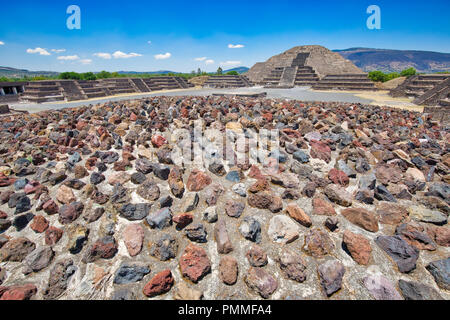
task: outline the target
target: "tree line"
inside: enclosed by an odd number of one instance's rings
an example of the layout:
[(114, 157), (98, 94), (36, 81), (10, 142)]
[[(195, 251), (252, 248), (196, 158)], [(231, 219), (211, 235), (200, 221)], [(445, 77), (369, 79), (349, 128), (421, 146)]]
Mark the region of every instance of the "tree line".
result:
[[(188, 80), (192, 78), (200, 76), (221, 75), (223, 74), (223, 70), (219, 67), (216, 73), (208, 73), (199, 69), (190, 73), (177, 73), (151, 74), (147, 73), (129, 74), (122, 74), (124, 73), (102, 71), (97, 73), (89, 72), (84, 73), (70, 72), (63, 72), (56, 76), (37, 76), (31, 77), (27, 76), (20, 78), (0, 77), (0, 82), (4, 82), (27, 81), (25, 82), (48, 80), (93, 80), (113, 78), (147, 78), (163, 76), (177, 76), (182, 77)], [(226, 73), (226, 75), (239, 75), (239, 73), (235, 71), (231, 71)]]

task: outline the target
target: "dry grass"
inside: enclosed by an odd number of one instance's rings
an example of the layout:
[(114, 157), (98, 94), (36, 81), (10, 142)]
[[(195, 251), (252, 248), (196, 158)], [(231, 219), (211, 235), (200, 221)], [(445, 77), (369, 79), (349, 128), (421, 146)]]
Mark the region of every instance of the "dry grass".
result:
[(209, 79), (209, 76), (201, 76), (197, 77), (189, 79), (189, 83), (194, 84), (196, 86), (203, 86), (205, 82)]
[(391, 90), (396, 88), (404, 82), (407, 78), (405, 77), (401, 77), (390, 80), (384, 83), (380, 82), (375, 82), (375, 85), (378, 89), (383, 90)]

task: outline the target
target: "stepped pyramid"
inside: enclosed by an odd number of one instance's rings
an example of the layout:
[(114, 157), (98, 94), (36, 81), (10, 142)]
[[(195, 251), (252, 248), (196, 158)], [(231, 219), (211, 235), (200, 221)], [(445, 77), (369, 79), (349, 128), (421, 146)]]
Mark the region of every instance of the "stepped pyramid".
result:
[[(265, 62), (255, 64), (246, 74), (250, 81), (267, 87), (282, 88), (288, 88), (296, 86), (317, 86), (318, 89), (374, 89), (373, 83), (367, 78), (367, 74), (357, 67), (350, 61), (344, 58), (338, 53), (333, 52), (325, 47), (317, 45), (309, 45), (305, 46), (298, 46), (271, 58)], [(328, 76), (332, 76), (331, 81)]]
[(40, 103), (58, 101), (73, 101), (125, 94), (144, 93), (160, 90), (168, 90), (189, 88), (194, 86), (181, 77), (164, 76), (143, 79), (139, 78), (114, 78), (94, 80), (65, 80), (41, 81), (31, 82), (25, 85), (25, 90), (20, 95), (20, 100), (24, 102)]

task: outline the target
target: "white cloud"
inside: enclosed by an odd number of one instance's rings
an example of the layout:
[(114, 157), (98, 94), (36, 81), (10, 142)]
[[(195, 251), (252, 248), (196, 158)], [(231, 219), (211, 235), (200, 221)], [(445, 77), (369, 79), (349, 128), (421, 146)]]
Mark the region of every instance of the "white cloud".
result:
[(60, 56), (57, 58), (58, 60), (71, 61), (78, 60), (80, 59), (78, 55), (74, 55), (70, 56)]
[(146, 42), (150, 45), (152, 44), (152, 41), (150, 41)]
[(214, 64), (215, 61), (211, 59), (209, 59), (205, 61), (205, 64), (209, 65), (210, 64)]
[(158, 54), (154, 56), (156, 60), (160, 60), (169, 59), (171, 57), (171, 53), (167, 53), (163, 54)]
[(41, 55), (50, 56), (51, 54), (45, 49), (41, 48), (37, 47), (39, 48), (31, 49), (27, 49), (27, 51), (26, 52), (30, 54), (35, 54), (37, 53)]
[(59, 53), (67, 52), (66, 51), (66, 49), (51, 49), (51, 51), (58, 54)]
[(112, 56), (116, 59), (125, 59), (130, 58), (143, 56), (141, 54), (133, 53), (126, 54), (126, 53), (120, 51), (116, 51)]
[(84, 65), (90, 64), (92, 63), (92, 59), (82, 59), (81, 61), (80, 59), (80, 63)]
[(94, 56), (104, 59), (111, 59), (111, 54), (107, 53), (95, 53)]
[(233, 45), (234, 44), (230, 44), (229, 43), (228, 48), (233, 49), (235, 49), (244, 48), (245, 46), (241, 44)]
[(204, 61), (208, 58), (206, 57), (198, 57), (200, 58), (196, 58), (193, 60), (198, 61)]
[(0, 45), (3, 45), (6, 44), (2, 41), (0, 41)]
[(234, 66), (238, 66), (242, 64), (242, 62), (240, 61), (228, 61), (224, 62), (221, 62), (220, 65), (222, 66), (229, 67)]

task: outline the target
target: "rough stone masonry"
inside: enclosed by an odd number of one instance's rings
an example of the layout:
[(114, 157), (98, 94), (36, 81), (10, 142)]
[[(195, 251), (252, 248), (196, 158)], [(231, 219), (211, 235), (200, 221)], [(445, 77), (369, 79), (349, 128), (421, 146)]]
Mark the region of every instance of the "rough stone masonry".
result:
[[(2, 118), (0, 136), (0, 299), (64, 300), (69, 299), (188, 299), (366, 299), (389, 300), (412, 299), (450, 299), (450, 231), (448, 220), (450, 209), (450, 130), (425, 115), (403, 110), (357, 104), (291, 101), (272, 99), (233, 97), (158, 97), (32, 114), (12, 115)], [(259, 144), (262, 135), (268, 143), (263, 149)], [(202, 161), (191, 161), (191, 155)]]

